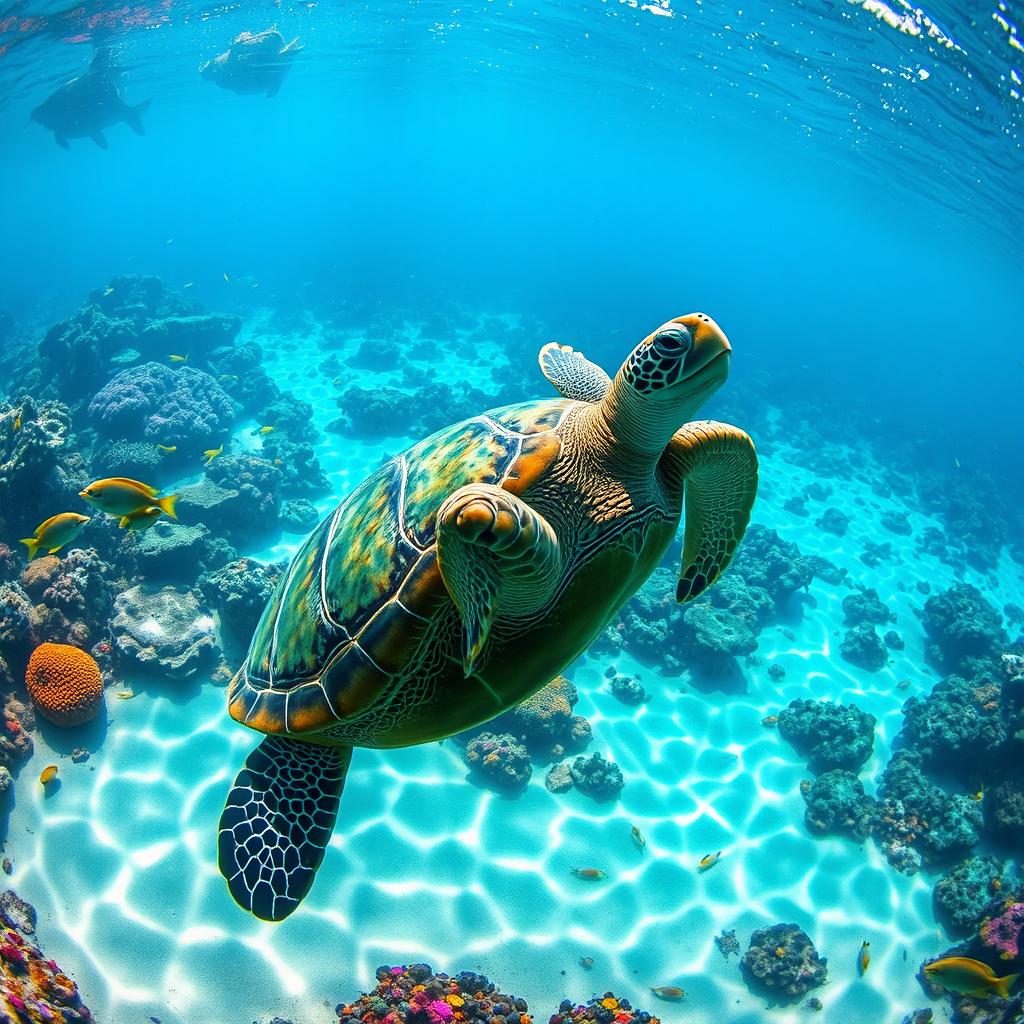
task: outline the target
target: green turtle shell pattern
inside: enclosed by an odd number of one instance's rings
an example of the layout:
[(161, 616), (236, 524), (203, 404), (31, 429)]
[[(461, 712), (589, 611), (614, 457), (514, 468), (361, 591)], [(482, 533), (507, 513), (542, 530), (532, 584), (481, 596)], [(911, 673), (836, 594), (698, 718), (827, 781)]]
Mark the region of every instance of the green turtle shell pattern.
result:
[(308, 736), (367, 712), (402, 674), (439, 611), (452, 607), (437, 569), (434, 514), (449, 494), (471, 481), (499, 484), (506, 480), (531, 437), (555, 430), (574, 402), (557, 399), (505, 407), (442, 429), (384, 464), (366, 479), (306, 539), (283, 576), (254, 633), (245, 665), (232, 682), (228, 696), (231, 717), (263, 733)]

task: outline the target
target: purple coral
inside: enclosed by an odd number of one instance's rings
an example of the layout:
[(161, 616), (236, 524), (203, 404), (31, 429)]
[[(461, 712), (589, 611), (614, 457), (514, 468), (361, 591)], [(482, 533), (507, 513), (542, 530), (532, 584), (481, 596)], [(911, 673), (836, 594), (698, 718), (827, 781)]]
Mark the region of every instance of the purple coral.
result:
[(90, 402), (89, 413), (101, 433), (108, 436), (198, 448), (223, 438), (233, 422), (235, 411), (231, 399), (211, 375), (188, 366), (173, 369), (157, 363), (148, 363), (139, 367), (123, 371), (110, 380)]
[(1024, 928), (1024, 903), (1009, 903), (1001, 915), (983, 921), (979, 934), (983, 943), (998, 951), (1002, 959), (1012, 960), (1024, 954), (1021, 944), (1021, 933)]

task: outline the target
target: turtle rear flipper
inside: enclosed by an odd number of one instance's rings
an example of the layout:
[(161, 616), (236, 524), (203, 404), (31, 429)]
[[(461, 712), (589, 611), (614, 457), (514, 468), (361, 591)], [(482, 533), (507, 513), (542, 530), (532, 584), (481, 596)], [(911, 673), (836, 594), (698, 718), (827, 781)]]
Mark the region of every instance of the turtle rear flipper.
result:
[(332, 833), (352, 753), (349, 747), (329, 747), (270, 735), (250, 753), (231, 790), (219, 826), (219, 867), (236, 902), (263, 920), (279, 921), (288, 916), (308, 893)]

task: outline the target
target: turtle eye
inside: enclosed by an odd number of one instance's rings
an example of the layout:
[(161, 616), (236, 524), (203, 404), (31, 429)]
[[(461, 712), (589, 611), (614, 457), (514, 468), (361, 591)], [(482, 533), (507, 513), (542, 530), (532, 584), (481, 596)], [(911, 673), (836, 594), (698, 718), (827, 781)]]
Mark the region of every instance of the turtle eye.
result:
[(687, 351), (692, 344), (692, 339), (689, 331), (684, 326), (675, 326), (659, 332), (653, 339), (653, 343), (659, 351), (667, 355), (679, 355)]

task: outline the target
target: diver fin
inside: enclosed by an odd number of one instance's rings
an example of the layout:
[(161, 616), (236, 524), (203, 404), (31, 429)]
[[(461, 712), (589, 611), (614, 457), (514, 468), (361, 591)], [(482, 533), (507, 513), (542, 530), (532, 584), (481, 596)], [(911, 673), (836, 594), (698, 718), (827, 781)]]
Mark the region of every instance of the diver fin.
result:
[(54, 140), (59, 147), (66, 150), (69, 149), (69, 144), (67, 138), (58, 133), (54, 133)]
[(279, 736), (268, 736), (250, 753), (229, 794), (219, 823), (218, 864), (235, 902), (263, 920), (280, 921), (293, 912), (311, 888), (333, 830), (353, 749), (308, 743)]
[(141, 116), (148, 108), (151, 102), (149, 98), (132, 107), (125, 105), (124, 121), (128, 124), (132, 131), (139, 135), (145, 136), (145, 131)]
[(103, 133), (98, 130), (91, 133), (90, 137), (96, 145), (103, 149), (108, 149), (108, 143)]
[(591, 403), (601, 402), (611, 384), (611, 378), (604, 370), (570, 347), (551, 342), (542, 347), (537, 359), (544, 374), (564, 398)]

